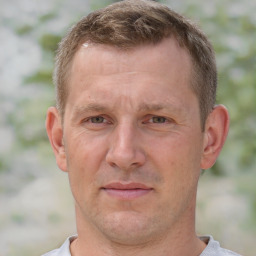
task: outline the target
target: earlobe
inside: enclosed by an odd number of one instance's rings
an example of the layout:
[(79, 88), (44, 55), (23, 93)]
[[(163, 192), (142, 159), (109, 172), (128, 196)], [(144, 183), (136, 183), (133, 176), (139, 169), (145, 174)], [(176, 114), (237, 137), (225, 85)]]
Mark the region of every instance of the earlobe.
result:
[(63, 130), (60, 116), (57, 109), (54, 107), (50, 107), (47, 112), (46, 123), (46, 128), (48, 136), (50, 142), (55, 155), (56, 161), (60, 169), (64, 171), (67, 171), (66, 155), (63, 140)]
[(227, 110), (225, 106), (221, 105), (216, 105), (213, 109), (211, 113), (209, 115), (206, 122), (204, 136), (204, 144), (203, 153), (201, 161), (201, 169), (206, 169), (211, 168), (214, 164), (225, 142), (228, 133), (229, 125), (229, 115)]

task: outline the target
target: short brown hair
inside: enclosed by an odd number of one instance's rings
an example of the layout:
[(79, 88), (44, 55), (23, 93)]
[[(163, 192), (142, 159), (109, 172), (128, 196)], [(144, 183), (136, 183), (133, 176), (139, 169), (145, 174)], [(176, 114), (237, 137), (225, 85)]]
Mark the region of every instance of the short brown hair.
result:
[(210, 43), (202, 31), (194, 24), (189, 21), (166, 6), (150, 0), (127, 0), (112, 4), (103, 9), (98, 10), (81, 19), (75, 26), (73, 26), (61, 42), (57, 51), (54, 76), (54, 80), (56, 88), (57, 106), (63, 118), (64, 115), (66, 101), (68, 93), (68, 77), (73, 58), (79, 47), (85, 42), (108, 45), (124, 50), (131, 49), (142, 44), (156, 44), (160, 42), (165, 38), (174, 36), (180, 46), (186, 49), (190, 55), (193, 66), (191, 81), (191, 85), (192, 89), (198, 98), (200, 110), (202, 129), (204, 129), (205, 120), (215, 104), (216, 97), (217, 77), (217, 73), (214, 52)]

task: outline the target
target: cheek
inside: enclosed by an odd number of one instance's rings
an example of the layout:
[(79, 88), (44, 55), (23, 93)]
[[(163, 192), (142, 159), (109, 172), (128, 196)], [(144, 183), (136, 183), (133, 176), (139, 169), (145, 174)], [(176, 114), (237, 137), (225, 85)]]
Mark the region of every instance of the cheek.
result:
[(196, 140), (197, 144), (188, 137), (177, 136), (172, 138), (166, 139), (166, 137), (164, 141), (159, 141), (155, 142), (154, 147), (150, 147), (150, 153), (149, 153), (151, 160), (163, 177), (163, 178), (167, 184), (172, 184), (173, 187), (180, 187), (182, 190), (189, 183), (196, 183), (198, 175), (200, 172), (200, 167), (201, 153), (200, 140)]
[(82, 194), (80, 195), (86, 194), (84, 190), (89, 190), (95, 182), (95, 178), (100, 167), (104, 158), (105, 150), (99, 140), (90, 141), (85, 137), (79, 136), (81, 137), (74, 137), (69, 140), (67, 144), (66, 150), (67, 158), (67, 165), (70, 183), (71, 189), (74, 194)]
[[(163, 196), (164, 204), (167, 208), (171, 210), (174, 216), (180, 212), (184, 211), (194, 200), (196, 193), (198, 180), (200, 173), (200, 155), (195, 147), (190, 145), (187, 141), (179, 140), (175, 143), (171, 143), (167, 146), (162, 148), (161, 152), (153, 153), (158, 156), (155, 160), (154, 164), (156, 168), (160, 171), (164, 182), (159, 189)], [(158, 206), (162, 208), (163, 203)]]
[(88, 134), (85, 132), (81, 132), (71, 135), (73, 136), (69, 136), (69, 141), (67, 141), (67, 158), (68, 164), (71, 169), (73, 165), (80, 166), (82, 169), (95, 164), (99, 163), (99, 159), (103, 157), (106, 150), (104, 146), (107, 144), (102, 142), (104, 142), (104, 138), (100, 137), (93, 137)]

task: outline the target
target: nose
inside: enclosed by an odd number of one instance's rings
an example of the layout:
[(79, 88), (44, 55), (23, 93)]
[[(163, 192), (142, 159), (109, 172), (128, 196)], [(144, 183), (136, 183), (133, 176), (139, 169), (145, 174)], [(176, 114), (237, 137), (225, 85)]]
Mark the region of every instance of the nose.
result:
[(112, 133), (111, 140), (109, 143), (109, 149), (107, 153), (106, 158), (107, 163), (113, 167), (117, 167), (121, 170), (129, 171), (141, 166), (145, 163), (146, 158), (145, 154), (140, 146), (140, 137), (138, 132), (138, 128), (131, 124), (127, 123), (124, 123), (116, 126)]

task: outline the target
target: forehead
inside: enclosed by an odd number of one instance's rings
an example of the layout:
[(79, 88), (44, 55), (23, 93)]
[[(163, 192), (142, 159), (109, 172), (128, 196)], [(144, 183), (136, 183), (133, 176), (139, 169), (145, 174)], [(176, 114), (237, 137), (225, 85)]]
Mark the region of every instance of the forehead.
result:
[(190, 86), (191, 61), (187, 52), (182, 48), (180, 48), (176, 40), (169, 38), (156, 45), (147, 45), (139, 46), (133, 49), (125, 50), (118, 49), (111, 46), (90, 44), (85, 44), (80, 47), (75, 56), (71, 67), (68, 99), (72, 102), (78, 102), (79, 98), (83, 97), (82, 103), (93, 101), (104, 101), (117, 98), (124, 100), (131, 99), (140, 103), (149, 101), (157, 105), (161, 99), (169, 102), (173, 99), (178, 98), (182, 102), (184, 93), (192, 93)]
[[(151, 69), (155, 70), (160, 64), (163, 68), (163, 73), (168, 69), (170, 71), (176, 69), (181, 69), (185, 72), (191, 68), (191, 59), (186, 48), (181, 48), (175, 38), (167, 38), (156, 44), (144, 44), (129, 48), (119, 48), (114, 46), (90, 43), (86, 42), (80, 46), (74, 57), (72, 65), (71, 71), (78, 71), (77, 66), (83, 67), (87, 69), (87, 73), (92, 74), (99, 72), (99, 71), (107, 74), (111, 73), (111, 68), (113, 68), (118, 72), (138, 70), (138, 68), (142, 71), (148, 71)], [(150, 65), (145, 65), (150, 60)], [(116, 68), (117, 64), (119, 67), (118, 71)], [(174, 63), (176, 65), (169, 65)]]

